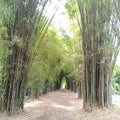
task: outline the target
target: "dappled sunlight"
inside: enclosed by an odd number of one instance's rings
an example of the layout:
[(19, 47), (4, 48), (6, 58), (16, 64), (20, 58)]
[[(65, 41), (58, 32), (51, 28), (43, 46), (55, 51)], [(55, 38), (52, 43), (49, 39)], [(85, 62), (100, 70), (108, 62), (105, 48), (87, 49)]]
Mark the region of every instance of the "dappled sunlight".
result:
[(31, 102), (25, 103), (24, 107), (26, 108), (29, 107), (35, 107), (39, 105), (45, 103), (42, 101), (33, 101)]
[(60, 105), (55, 104), (57, 105), (52, 105), (52, 107), (66, 109), (64, 110), (69, 110), (73, 111), (75, 108), (76, 107), (72, 107)]

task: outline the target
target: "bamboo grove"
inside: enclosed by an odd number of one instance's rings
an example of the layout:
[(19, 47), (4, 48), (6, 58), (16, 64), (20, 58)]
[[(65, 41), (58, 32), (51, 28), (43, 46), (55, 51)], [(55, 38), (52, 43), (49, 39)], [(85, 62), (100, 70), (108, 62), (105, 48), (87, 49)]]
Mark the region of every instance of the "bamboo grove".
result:
[(87, 0), (78, 0), (78, 4), (80, 13), (81, 21), (81, 27), (80, 25), (82, 40), (83, 47), (84, 63), (84, 83), (83, 81), (84, 89), (84, 98), (83, 96), (84, 101), (83, 105), (85, 110), (90, 110), (95, 107), (99, 106), (100, 107), (109, 107), (109, 106), (111, 102), (111, 74), (112, 74), (116, 59), (119, 49), (119, 40), (115, 38), (116, 35), (113, 30), (113, 25), (111, 25), (113, 19), (117, 19), (115, 18), (111, 18), (113, 9), (112, 10), (113, 1), (107, 0), (100, 0), (102, 1), (94, 0), (91, 1)]
[(66, 88), (75, 92), (78, 92), (78, 98), (83, 98), (83, 106), (84, 110), (89, 111), (96, 107), (108, 107), (111, 103), (111, 79), (116, 60), (120, 49), (120, 0), (68, 0), (66, 3), (65, 8), (68, 14), (71, 23), (69, 27), (70, 35), (69, 35), (63, 30), (61, 35), (58, 35), (57, 31), (51, 24), (54, 17), (61, 4), (62, 0), (10, 0), (12, 1), (4, 0), (0, 0), (0, 49), (2, 49), (0, 52), (0, 61), (2, 64), (2, 68), (0, 65), (0, 79), (2, 79), (0, 85), (0, 108), (2, 112), (6, 111), (7, 113), (13, 115), (15, 112), (24, 110), (24, 101), (26, 96), (32, 96), (33, 93), (37, 99), (40, 95), (52, 90), (60, 89), (62, 81), (65, 77), (67, 85)]
[[(1, 109), (2, 111), (6, 111), (11, 114), (13, 115), (15, 111), (19, 110), (23, 110), (24, 102), (24, 95), (26, 82), (27, 80), (28, 68), (30, 61), (31, 57), (35, 56), (34, 55), (34, 51), (32, 56), (30, 52), (33, 51), (33, 46), (35, 50), (35, 48), (39, 42), (39, 41), (43, 40), (43, 38), (50, 24), (50, 23), (54, 16), (58, 8), (58, 5), (53, 6), (52, 14), (48, 19), (45, 15), (45, 14), (49, 7), (51, 3), (50, 1), (46, 0), (40, 0), (42, 1), (36, 0), (21, 0), (15, 1), (13, 0), (8, 2), (7, 0), (6, 1), (2, 1), (3, 5), (3, 7), (6, 7), (6, 11), (2, 11), (4, 12), (3, 17), (3, 23), (6, 30), (6, 36), (5, 34), (3, 35), (4, 43), (4, 53), (3, 60), (4, 58), (3, 68), (2, 89), (2, 98)], [(7, 11), (11, 11), (8, 14)], [(60, 2), (59, 0), (58, 3)]]

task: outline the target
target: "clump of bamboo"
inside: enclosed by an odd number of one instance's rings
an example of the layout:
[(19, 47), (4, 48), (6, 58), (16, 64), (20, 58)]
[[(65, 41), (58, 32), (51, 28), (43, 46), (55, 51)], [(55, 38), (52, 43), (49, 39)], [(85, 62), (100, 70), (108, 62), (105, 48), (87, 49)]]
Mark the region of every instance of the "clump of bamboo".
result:
[[(58, 1), (56, 4), (53, 8), (51, 16), (47, 17), (46, 14), (50, 7), (51, 1), (47, 0), (19, 0), (18, 1), (4, 2), (4, 3), (10, 10), (10, 16), (12, 15), (8, 21), (5, 20), (4, 24), (5, 28), (6, 26), (7, 38), (3, 38), (5, 42), (4, 43), (4, 49), (5, 47), (4, 56), (3, 74), (2, 87), (2, 92), (3, 90), (2, 97), (2, 103), (1, 107), (2, 111), (6, 111), (11, 114), (13, 115), (16, 111), (23, 110), (24, 106), (24, 97), (25, 89), (27, 78), (28, 70), (32, 52), (37, 46), (40, 41), (42, 41), (49, 26), (58, 8)], [(5, 16), (4, 19), (6, 19)]]
[(83, 106), (85, 110), (91, 110), (91, 108), (98, 107), (109, 107), (111, 101), (110, 100), (111, 92), (110, 94), (111, 84), (111, 76), (116, 59), (116, 55), (117, 55), (115, 51), (116, 47), (116, 39), (114, 39), (115, 35), (113, 31), (110, 24), (111, 22), (111, 16), (112, 8), (111, 1), (109, 0), (83, 0), (78, 0), (78, 4), (81, 18), (81, 27), (80, 25), (82, 40), (83, 47), (84, 61), (84, 93), (83, 100), (84, 98)]

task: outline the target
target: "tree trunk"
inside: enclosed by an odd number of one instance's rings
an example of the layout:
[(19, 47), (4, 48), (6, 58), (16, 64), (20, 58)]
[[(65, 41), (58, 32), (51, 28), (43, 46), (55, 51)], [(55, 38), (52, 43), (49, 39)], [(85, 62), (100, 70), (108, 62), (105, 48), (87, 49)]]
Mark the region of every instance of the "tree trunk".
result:
[(78, 99), (82, 98), (82, 84), (79, 80), (78, 85)]
[(24, 104), (24, 95), (26, 82), (27, 76), (27, 63), (26, 48), (23, 48), (23, 47), (16, 44), (14, 44), (13, 47), (13, 53), (6, 58), (5, 61), (4, 72), (2, 86), (3, 86), (3, 98), (2, 98), (4, 102), (2, 104), (3, 109), (2, 107), (3, 112), (4, 111), (8, 111), (7, 112), (13, 115), (15, 111), (22, 110), (23, 110)]
[(77, 91), (77, 82), (75, 81), (73, 81), (73, 90), (75, 94)]
[[(109, 102), (110, 94), (109, 95), (110, 87), (110, 82), (111, 84), (110, 75), (110, 66), (109, 68), (111, 61), (108, 59), (110, 58), (110, 54), (108, 54), (105, 48), (105, 44), (107, 46), (111, 39), (108, 40), (108, 36), (106, 36), (108, 32), (109, 31), (105, 28), (107, 24), (108, 26), (109, 24), (110, 18), (110, 14), (107, 14), (110, 9), (110, 2), (109, 0), (103, 1), (105, 0), (97, 1), (97, 2), (85, 0), (86, 1), (78, 0), (78, 4), (81, 17), (81, 25), (82, 41), (84, 60), (84, 78), (83, 87), (84, 91), (83, 100), (83, 106), (84, 110), (89, 111), (93, 109), (95, 107), (109, 107), (110, 101)], [(103, 8), (104, 4), (106, 6)]]

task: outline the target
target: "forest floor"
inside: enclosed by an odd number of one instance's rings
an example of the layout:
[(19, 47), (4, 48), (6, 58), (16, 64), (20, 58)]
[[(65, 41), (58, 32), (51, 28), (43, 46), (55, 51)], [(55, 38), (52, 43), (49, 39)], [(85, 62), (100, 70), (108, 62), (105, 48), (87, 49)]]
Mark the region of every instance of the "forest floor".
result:
[(6, 115), (4, 112), (4, 114), (0, 114), (0, 120), (120, 120), (120, 107), (115, 107), (115, 106), (110, 109), (96, 109), (91, 112), (84, 112), (82, 109), (82, 100), (78, 99), (80, 100), (77, 99), (77, 95), (72, 92), (71, 92), (67, 90), (59, 90), (57, 91), (51, 92), (47, 94), (40, 97), (39, 100), (30, 100), (25, 103), (25, 107), (24, 112), (22, 112), (11, 117)]

